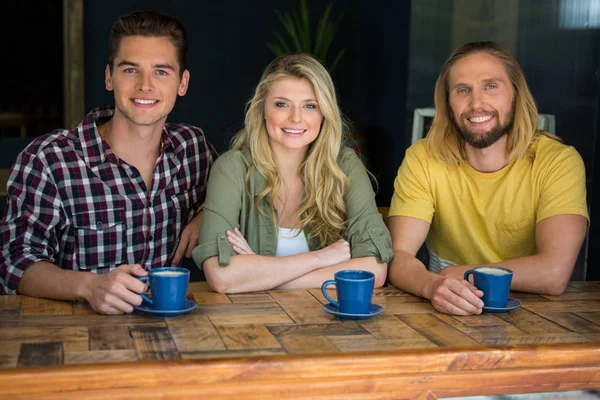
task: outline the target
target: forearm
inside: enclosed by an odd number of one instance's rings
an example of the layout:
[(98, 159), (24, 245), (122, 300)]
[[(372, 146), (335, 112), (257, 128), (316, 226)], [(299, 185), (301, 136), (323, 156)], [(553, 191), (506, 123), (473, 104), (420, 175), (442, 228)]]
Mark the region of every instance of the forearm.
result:
[(26, 269), (19, 284), (18, 293), (34, 297), (48, 298), (70, 300), (84, 300), (87, 286), (94, 277), (92, 273), (64, 270), (57, 266), (49, 262), (37, 262)]
[(424, 298), (431, 299), (432, 294), (431, 289), (435, 281), (443, 278), (433, 273), (428, 271), (424, 264), (414, 256), (405, 251), (400, 250), (396, 250), (389, 268), (389, 280), (392, 285), (408, 292)]
[(511, 285), (511, 290), (553, 295), (560, 295), (566, 287), (570, 279), (575, 262), (575, 259), (571, 262), (550, 257), (542, 254), (537, 255), (508, 260), (492, 265), (496, 265), (513, 270), (513, 277)]
[(233, 293), (269, 290), (325, 266), (323, 261), (317, 251), (297, 254), (292, 256), (278, 257), (273, 257), (251, 254), (235, 255), (231, 257), (229, 265), (223, 266), (218, 265), (217, 257), (208, 258), (203, 264), (205, 275), (212, 288), (221, 293)]
[(379, 263), (375, 257), (363, 257), (354, 259), (331, 266), (316, 270), (278, 286), (276, 289), (295, 289), (318, 288), (327, 280), (333, 279), (335, 273), (342, 270), (357, 270), (357, 269), (369, 271), (375, 273), (375, 287), (381, 287), (385, 282), (387, 271), (387, 263)]
[[(560, 295), (564, 290), (569, 282), (574, 264), (564, 260), (560, 260), (549, 256), (539, 254), (537, 255), (507, 260), (497, 263), (487, 263), (482, 265), (497, 266), (509, 269), (513, 271), (513, 276), (511, 284), (511, 290), (543, 294), (556, 295)], [(459, 279), (463, 279), (464, 273), (468, 270), (475, 268), (480, 265), (460, 265), (458, 266), (450, 266), (443, 269), (440, 275)]]

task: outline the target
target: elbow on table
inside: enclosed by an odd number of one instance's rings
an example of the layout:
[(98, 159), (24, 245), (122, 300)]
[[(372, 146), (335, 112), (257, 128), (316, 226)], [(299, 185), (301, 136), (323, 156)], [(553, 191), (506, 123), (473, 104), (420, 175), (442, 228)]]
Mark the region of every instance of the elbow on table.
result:
[(573, 264), (556, 266), (553, 271), (548, 274), (548, 279), (546, 287), (542, 294), (550, 295), (555, 296), (559, 296), (563, 294), (569, 284), (572, 273), (574, 266), (574, 262)]
[(374, 271), (375, 277), (374, 287), (376, 288), (380, 288), (384, 286), (386, 282), (387, 276), (388, 266), (387, 262), (382, 265), (378, 267), (376, 271)]
[(555, 296), (559, 296), (563, 294), (567, 287), (569, 282), (569, 279), (564, 279), (560, 280), (555, 281), (557, 282), (552, 282), (547, 286), (547, 290), (545, 290), (543, 294)]
[(204, 271), (207, 282), (214, 291), (218, 293), (226, 294), (231, 292), (231, 286), (229, 282), (219, 273), (220, 266), (216, 266), (208, 265), (204, 264)]

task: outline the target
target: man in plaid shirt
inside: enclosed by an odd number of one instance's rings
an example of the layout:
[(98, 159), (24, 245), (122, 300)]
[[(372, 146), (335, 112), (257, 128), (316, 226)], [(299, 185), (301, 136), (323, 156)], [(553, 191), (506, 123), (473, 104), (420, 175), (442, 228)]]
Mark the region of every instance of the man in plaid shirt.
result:
[(7, 191), (7, 203), (0, 231), (0, 290), (7, 294), (19, 293), (38, 297), (87, 300), (96, 312), (108, 314), (129, 313), (142, 302), (141, 295), (146, 286), (135, 276), (144, 276), (149, 269), (167, 265), (177, 265), (197, 244), (201, 214), (191, 215), (204, 199), (209, 169), (216, 155), (199, 128), (190, 125), (165, 123), (178, 95), (183, 96), (187, 91), (190, 74), (185, 68), (187, 41), (186, 33), (178, 20), (153, 12), (143, 11), (120, 17), (114, 22), (109, 43), (109, 61), (105, 74), (106, 89), (115, 93), (115, 107), (93, 109), (76, 129), (57, 131), (34, 140), (19, 156), (10, 174)]

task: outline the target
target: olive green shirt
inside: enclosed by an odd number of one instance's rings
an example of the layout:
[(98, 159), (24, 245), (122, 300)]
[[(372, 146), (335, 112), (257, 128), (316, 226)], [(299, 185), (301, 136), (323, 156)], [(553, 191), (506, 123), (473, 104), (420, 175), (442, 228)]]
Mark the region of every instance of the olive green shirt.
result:
[[(238, 226), (250, 247), (257, 254), (268, 256), (276, 256), (278, 237), (277, 228), (273, 222), (266, 197), (256, 204), (255, 197), (267, 187), (267, 179), (254, 167), (249, 177), (247, 191), (245, 185), (245, 179), (251, 160), (249, 149), (230, 150), (219, 157), (211, 168), (199, 237), (199, 244), (193, 251), (193, 259), (200, 268), (206, 259), (217, 256), (220, 265), (229, 265), (231, 256), (236, 254), (226, 236), (226, 231)], [(353, 150), (345, 149), (340, 154), (338, 161), (341, 169), (349, 178), (349, 189), (344, 198), (347, 207), (348, 217), (345, 238), (350, 244), (352, 258), (376, 256), (380, 262), (388, 262), (392, 259), (391, 239), (388, 231), (376, 206), (374, 191), (365, 168)], [(310, 251), (318, 250), (322, 247), (317, 237), (311, 238), (310, 232), (305, 231)]]

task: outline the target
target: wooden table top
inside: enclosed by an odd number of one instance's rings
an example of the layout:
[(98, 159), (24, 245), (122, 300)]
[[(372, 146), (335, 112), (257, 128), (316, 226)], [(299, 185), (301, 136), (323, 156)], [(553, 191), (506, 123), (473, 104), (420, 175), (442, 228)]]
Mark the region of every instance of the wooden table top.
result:
[[(92, 364), (91, 369), (107, 362), (106, 372), (119, 365), (130, 369), (132, 361), (144, 366), (164, 364), (143, 364), (149, 360), (225, 360), (229, 363), (250, 362), (255, 359), (297, 362), (301, 360), (315, 362), (321, 355), (328, 363), (338, 354), (365, 361), (372, 355), (402, 357), (431, 356), (440, 361), (445, 356), (495, 351), (526, 352), (528, 357), (539, 357), (539, 349), (550, 349), (554, 354), (575, 349), (578, 358), (584, 355), (600, 369), (600, 282), (572, 282), (562, 296), (546, 296), (518, 293), (510, 294), (523, 302), (522, 307), (504, 314), (487, 314), (465, 317), (450, 316), (436, 312), (429, 302), (392, 287), (375, 289), (373, 302), (384, 307), (383, 314), (361, 321), (341, 321), (325, 312), (321, 306), (327, 303), (319, 289), (278, 291), (228, 295), (211, 292), (205, 282), (190, 283), (188, 298), (196, 302), (197, 306), (192, 312), (177, 318), (163, 319), (136, 312), (130, 315), (106, 316), (96, 314), (86, 303), (48, 300), (21, 296), (0, 296), (0, 388), (2, 384), (2, 372), (13, 371), (18, 377), (31, 371), (51, 371), (31, 367)], [(556, 363), (556, 359), (541, 361), (536, 358), (528, 367)], [(205, 368), (209, 364), (193, 362), (185, 365)], [(581, 388), (599, 380), (587, 377), (587, 385), (567, 386)], [(564, 353), (557, 364), (571, 363)], [(283, 355), (274, 359), (264, 356)], [(182, 366), (181, 361), (171, 365)], [(594, 377), (600, 376), (594, 368)]]

